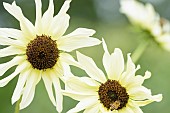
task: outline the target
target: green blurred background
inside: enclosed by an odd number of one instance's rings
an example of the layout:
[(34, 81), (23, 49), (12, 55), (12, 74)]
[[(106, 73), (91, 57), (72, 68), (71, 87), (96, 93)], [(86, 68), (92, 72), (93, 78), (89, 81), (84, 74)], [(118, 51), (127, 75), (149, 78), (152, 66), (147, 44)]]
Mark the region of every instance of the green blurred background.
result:
[[(100, 39), (104, 38), (108, 46), (109, 51), (113, 52), (115, 47), (122, 48), (123, 53), (126, 60), (126, 53), (133, 53), (133, 52), (141, 42), (140, 36), (141, 34), (134, 32), (132, 27), (128, 21), (126, 17), (119, 12), (119, 0), (72, 0), (71, 7), (68, 12), (71, 16), (69, 29), (67, 30), (67, 34), (68, 33), (79, 27), (91, 28), (96, 30), (98, 32), (93, 36)], [(144, 75), (145, 70), (148, 70), (152, 72), (152, 77), (145, 81), (144, 85), (152, 90), (153, 94), (162, 93), (164, 98), (160, 103), (155, 102), (142, 108), (145, 113), (170, 113), (170, 95), (170, 60), (169, 61), (170, 53), (162, 49), (157, 45), (155, 43), (151, 43), (139, 60), (136, 64), (141, 64), (141, 69), (136, 73)], [(26, 108), (22, 110), (21, 109), (21, 113), (56, 113), (55, 108), (50, 101), (43, 83), (42, 81), (37, 85), (35, 96), (33, 102)], [(18, 77), (16, 77), (6, 86), (0, 89), (0, 113), (13, 113), (15, 106), (11, 104), (11, 100), (12, 94), (16, 85)], [(17, 20), (6, 11), (3, 7), (3, 2), (13, 3), (13, 0), (0, 0), (0, 27), (6, 27), (19, 28), (19, 24)], [(96, 63), (98, 67), (104, 70), (102, 63), (103, 50), (102, 45), (92, 47), (80, 49), (79, 51), (93, 58)], [(170, 0), (140, 0), (146, 2), (150, 2), (155, 6), (155, 10), (160, 13), (161, 16), (166, 18), (170, 20), (170, 13), (169, 15), (170, 7)], [(17, 4), (22, 8), (24, 14), (30, 21), (34, 23), (35, 17), (35, 7), (34, 0), (16, 0)], [(69, 109), (75, 106), (77, 102), (68, 97), (64, 97), (64, 109), (62, 113), (66, 113)], [(55, 6), (55, 15), (62, 5), (65, 0), (54, 0)], [(79, 68), (72, 67), (73, 74), (81, 76), (86, 75), (84, 71), (77, 69)], [(47, 9), (48, 5), (48, 0), (42, 0), (43, 4), (43, 12)], [(5, 58), (0, 58), (0, 63), (6, 62), (12, 58), (12, 56)], [(15, 68), (15, 67), (6, 72), (4, 76), (0, 78), (1, 79), (10, 74)], [(71, 53), (75, 57), (75, 51)]]

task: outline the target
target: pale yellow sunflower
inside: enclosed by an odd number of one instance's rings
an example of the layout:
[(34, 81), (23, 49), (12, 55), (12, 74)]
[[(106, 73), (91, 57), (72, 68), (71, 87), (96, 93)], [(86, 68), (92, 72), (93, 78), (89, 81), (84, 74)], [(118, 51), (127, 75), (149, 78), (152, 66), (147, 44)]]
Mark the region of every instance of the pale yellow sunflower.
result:
[(157, 101), (158, 102), (162, 100), (162, 94), (160, 94), (152, 96), (151, 91), (152, 90), (148, 89), (142, 85), (145, 79), (146, 79), (150, 78), (151, 74), (150, 72), (146, 71), (145, 75), (143, 76), (139, 75), (135, 75), (135, 72), (141, 67), (139, 66), (135, 67), (135, 65), (132, 61), (132, 60), (129, 53), (127, 56), (127, 61), (126, 70), (125, 67), (123, 55), (121, 50), (117, 48), (115, 50), (112, 54), (109, 54), (107, 47), (104, 41), (103, 39), (103, 47), (105, 52), (103, 58), (103, 64), (107, 74), (107, 76), (98, 68), (93, 60), (89, 57), (77, 52), (77, 59), (81, 66), (89, 76), (90, 77), (77, 77), (72, 75), (68, 75), (69, 77), (65, 79), (65, 89), (63, 92), (63, 94), (72, 98), (80, 102), (72, 109), (67, 112), (70, 113), (76, 113), (83, 110), (85, 111), (82, 113), (143, 113), (140, 107), (148, 104), (152, 102)]
[[(54, 17), (54, 7), (53, 0), (49, 0), (49, 6), (45, 13), (42, 16), (42, 5), (41, 0), (35, 0), (36, 8), (36, 15), (35, 26), (24, 16), (20, 7), (16, 5), (15, 1), (11, 4), (3, 3), (5, 9), (19, 21), (20, 25), (20, 29), (8, 28), (0, 28), (0, 45), (8, 46), (0, 50), (0, 58), (8, 56), (14, 55), (14, 57), (11, 61), (1, 64), (0, 65), (0, 76), (4, 75), (5, 72), (12, 67), (17, 65), (15, 71), (10, 75), (0, 81), (0, 87), (4, 87), (11, 80), (16, 76), (19, 75), (18, 81), (12, 97), (12, 105), (21, 98), (20, 109), (27, 107), (32, 101), (34, 96), (36, 86), (42, 77), (43, 80), (50, 99), (56, 108), (58, 112), (61, 112), (63, 108), (62, 104), (63, 100), (63, 96), (61, 91), (60, 82), (60, 76), (61, 78), (68, 67), (69, 63), (70, 64), (76, 63), (72, 57), (72, 56), (66, 53), (79, 48), (97, 45), (101, 43), (101, 41), (95, 38), (90, 37), (96, 32), (94, 30), (90, 29), (83, 28), (79, 28), (67, 35), (64, 35), (69, 25), (69, 21), (70, 17), (67, 13), (68, 8), (69, 10), (71, 0), (66, 0), (60, 10), (58, 14)], [(52, 86), (54, 86), (55, 96), (53, 90)]]
[(152, 39), (161, 46), (165, 49), (169, 51), (170, 51), (170, 23), (167, 19), (160, 17), (160, 16), (155, 10), (152, 4), (148, 3), (144, 4), (136, 0), (120, 0), (120, 6), (121, 4), (120, 11), (124, 14), (125, 14), (133, 25), (138, 27), (142, 30), (148, 33), (151, 38)]

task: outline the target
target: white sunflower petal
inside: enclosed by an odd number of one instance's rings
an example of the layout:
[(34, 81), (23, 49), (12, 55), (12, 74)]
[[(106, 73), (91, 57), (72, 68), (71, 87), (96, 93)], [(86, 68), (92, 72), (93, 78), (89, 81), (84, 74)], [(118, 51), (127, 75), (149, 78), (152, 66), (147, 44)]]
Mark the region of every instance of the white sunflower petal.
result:
[(51, 30), (50, 32), (49, 28), (53, 19), (54, 11), (54, 7), (53, 0), (50, 0), (49, 2), (49, 6), (47, 10), (43, 15), (42, 19), (42, 23), (43, 33), (46, 34), (51, 35)]
[(55, 89), (56, 99), (56, 109), (58, 112), (62, 112), (63, 108), (63, 95), (62, 94), (60, 82), (58, 77), (55, 76), (55, 73), (51, 73), (50, 75), (53, 82), (53, 84)]
[(80, 77), (80, 79), (90, 86), (92, 86), (99, 87), (101, 84), (95, 80), (88, 77)]
[(6, 63), (0, 64), (0, 73), (1, 71), (0, 76), (1, 76), (9, 69), (14, 66), (20, 64), (24, 59), (25, 61), (25, 57), (21, 56), (17, 56), (13, 58), (13, 59)]
[(132, 109), (134, 112), (135, 113), (143, 113), (143, 111), (138, 107), (132, 107)]
[(64, 51), (71, 52), (71, 51), (79, 48), (92, 46), (97, 45), (101, 43), (101, 41), (96, 38), (89, 37), (92, 36), (95, 32), (95, 31), (91, 29), (81, 28), (79, 28), (77, 29), (71, 33), (65, 36), (64, 36), (58, 40), (58, 47), (59, 49)]
[(54, 17), (50, 27), (49, 31), (52, 31), (52, 36), (55, 37), (53, 38), (57, 40), (58, 39), (65, 33), (69, 25), (69, 21), (70, 17), (67, 13), (66, 15), (67, 10), (69, 9), (71, 0), (66, 0), (63, 5), (58, 14), (59, 15), (57, 15)]
[(32, 101), (34, 96), (36, 84), (38, 83), (41, 77), (41, 72), (33, 69), (32, 70), (28, 78), (27, 79), (25, 87), (23, 92), (22, 99), (20, 105), (20, 110), (26, 108)]
[[(119, 81), (125, 86), (126, 85), (129, 83), (133, 83), (131, 82), (133, 80), (129, 81), (129, 79), (134, 78), (135, 74), (135, 72), (139, 69), (139, 65), (136, 70), (136, 67), (132, 60), (130, 56), (130, 52), (127, 56), (127, 64), (126, 69), (121, 76)], [(136, 82), (132, 82), (134, 83), (136, 83)]]
[(119, 80), (122, 85), (125, 86), (126, 86), (127, 89), (131, 88), (130, 87), (135, 85), (141, 83), (140, 80), (141, 82), (141, 77), (143, 81), (143, 77), (141, 76), (135, 76), (136, 71), (140, 69), (140, 65), (138, 65), (135, 70), (131, 70), (133, 71), (127, 73), (126, 71), (124, 72)]
[[(144, 76), (139, 75), (129, 78), (131, 77), (127, 78), (126, 77), (126, 82), (127, 82), (126, 85), (127, 89), (130, 89), (134, 87), (139, 87), (143, 84), (144, 80), (150, 78), (151, 76), (151, 72), (147, 71), (146, 71)], [(129, 79), (132, 81), (128, 81)], [(124, 79), (124, 81), (125, 81), (125, 80)]]
[(13, 38), (16, 39), (22, 39), (23, 37), (22, 31), (20, 30), (15, 29), (11, 28), (0, 28), (0, 36)]
[(132, 60), (130, 56), (130, 54), (128, 54), (127, 57), (127, 63), (126, 72), (125, 70), (126, 75), (130, 75), (132, 74), (128, 74), (134, 71), (136, 67)]
[(127, 90), (129, 91), (127, 91), (131, 98), (133, 98), (135, 100), (143, 100), (150, 97), (151, 93), (151, 90), (150, 90), (143, 86), (136, 86), (138, 87), (134, 87), (130, 89)]
[(104, 51), (103, 59), (102, 62), (103, 60), (103, 65), (107, 73), (108, 76), (109, 73), (107, 72), (110, 72), (110, 66), (111, 60), (111, 56), (108, 51), (107, 46), (104, 39), (102, 37), (102, 43)]
[[(74, 77), (69, 77), (69, 78), (65, 83), (68, 88), (69, 86), (69, 89), (71, 89), (76, 92), (80, 92), (85, 94), (89, 94), (90, 93), (92, 95), (96, 95), (96, 93), (98, 90), (98, 86), (90, 86), (88, 83), (87, 85), (88, 81), (84, 82), (85, 80), (86, 79), (81, 79), (78, 77), (72, 76)], [(86, 80), (88, 80), (87, 78)]]
[(110, 67), (108, 74), (108, 78), (110, 79), (117, 80), (119, 79), (124, 69), (124, 60), (122, 52), (120, 49), (117, 48), (113, 51), (115, 52), (111, 54), (111, 58)]
[(98, 68), (93, 60), (89, 57), (84, 55), (79, 52), (77, 52), (77, 57), (78, 61), (89, 76), (94, 79), (98, 81), (103, 83), (104, 82), (106, 81), (106, 78), (103, 72)]
[(71, 65), (75, 66), (80, 67), (80, 64), (76, 61), (75, 60), (70, 54), (66, 53), (60, 53), (59, 61), (60, 60), (62, 62), (66, 63), (67, 65)]
[(63, 73), (64, 77), (63, 75), (64, 79), (67, 79), (69, 75), (70, 76), (74, 76), (71, 71), (70, 66), (66, 63), (62, 62)]
[(162, 98), (162, 94), (158, 94), (158, 95), (151, 96), (148, 100), (139, 101), (135, 101), (135, 103), (139, 106), (144, 106), (151, 103), (155, 101), (158, 102), (160, 102), (161, 101), (163, 97)]
[(49, 30), (49, 31), (53, 32), (50, 34), (52, 34), (52, 38), (55, 40), (57, 40), (62, 37), (60, 36), (64, 36), (63, 35), (66, 31), (69, 25), (69, 21), (70, 17), (68, 14), (63, 14), (65, 15), (57, 15), (54, 17), (50, 27)]
[(9, 4), (4, 2), (3, 4), (5, 9), (12, 15), (20, 22), (21, 29), (26, 36), (32, 38), (34, 38), (36, 36), (35, 31), (35, 29), (32, 23), (26, 18), (24, 16), (21, 9), (16, 5), (15, 0), (12, 4), (12, 5)]
[(76, 113), (85, 109), (96, 104), (98, 100), (98, 98), (93, 96), (86, 98), (80, 101), (76, 106), (77, 107), (75, 107), (67, 112), (68, 113)]
[(3, 87), (9, 83), (9, 81), (10, 81), (17, 75), (25, 69), (28, 69), (26, 68), (30, 66), (29, 65), (27, 61), (24, 62), (17, 66), (17, 67), (13, 73), (5, 78), (1, 80), (0, 81), (0, 87)]
[(42, 78), (44, 82), (46, 89), (50, 99), (54, 106), (56, 106), (56, 104), (53, 92), (52, 85), (52, 81), (50, 77), (47, 72), (43, 72), (42, 74)]
[(85, 109), (83, 113), (99, 113), (99, 105), (98, 104), (100, 103), (95, 104), (97, 105), (90, 106), (90, 107)]
[(58, 14), (59, 15), (61, 15), (66, 14), (66, 13), (68, 10), (69, 9), (71, 0), (66, 0), (60, 10)]
[(128, 106), (126, 106), (126, 107), (119, 110), (118, 113), (134, 113), (132, 109)]
[(17, 47), (26, 48), (26, 47), (25, 43), (22, 42), (18, 40), (14, 40), (10, 38), (4, 37), (0, 37), (1, 42), (0, 40), (0, 45), (11, 45)]
[(29, 93), (27, 99), (26, 97), (25, 103), (21, 101), (23, 100), (21, 100), (20, 106), (20, 110), (21, 110), (27, 107), (32, 101), (34, 97), (35, 91), (35, 87), (36, 86), (32, 87)]
[(35, 0), (36, 8), (36, 16), (35, 27), (37, 35), (42, 35), (42, 19), (41, 21), (42, 15), (42, 10), (41, 12), (42, 8), (42, 5), (41, 0)]
[(12, 96), (12, 104), (13, 104), (20, 99), (24, 86), (28, 76), (30, 75), (31, 70), (29, 69), (26, 71), (22, 72), (19, 76), (19, 78), (15, 89)]
[(14, 55), (24, 54), (26, 51), (25, 51), (23, 47), (23, 49), (12, 46), (8, 46), (8, 47), (1, 49), (0, 50), (0, 57), (4, 57)]
[[(84, 99), (85, 98), (87, 98), (93, 96), (95, 95), (91, 95), (89, 92), (89, 94), (85, 94), (80, 92), (77, 92), (73, 91), (66, 86), (65, 90), (61, 91), (63, 92), (63, 95), (70, 97), (75, 100), (80, 101)], [(97, 93), (96, 94), (97, 96)]]
[(108, 51), (107, 46), (104, 40), (105, 39), (102, 39), (104, 51), (105, 51), (103, 58), (103, 64), (107, 73), (109, 79), (116, 80), (118, 80), (120, 77), (124, 69), (124, 60), (122, 52), (120, 49), (116, 48), (112, 54), (110, 55)]

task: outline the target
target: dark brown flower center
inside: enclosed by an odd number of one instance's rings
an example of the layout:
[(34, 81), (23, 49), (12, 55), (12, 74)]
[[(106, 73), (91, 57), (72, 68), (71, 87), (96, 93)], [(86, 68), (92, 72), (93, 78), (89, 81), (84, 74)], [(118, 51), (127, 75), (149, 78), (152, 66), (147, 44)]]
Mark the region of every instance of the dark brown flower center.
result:
[(32, 67), (40, 70), (44, 70), (50, 68), (52, 68), (56, 63), (59, 56), (59, 51), (57, 47), (56, 41), (52, 40), (50, 36), (43, 35), (41, 36), (36, 36), (36, 38), (34, 40), (30, 41), (30, 42), (27, 46), (26, 52), (27, 58), (27, 60), (31, 63)]
[(104, 107), (108, 108), (107, 109), (112, 111), (113, 110), (118, 110), (126, 106), (127, 102), (128, 102), (129, 96), (127, 93), (125, 88), (120, 85), (118, 81), (114, 80), (108, 80), (104, 83), (100, 85), (102, 86), (100, 86), (98, 91), (99, 97), (100, 102), (104, 105)]

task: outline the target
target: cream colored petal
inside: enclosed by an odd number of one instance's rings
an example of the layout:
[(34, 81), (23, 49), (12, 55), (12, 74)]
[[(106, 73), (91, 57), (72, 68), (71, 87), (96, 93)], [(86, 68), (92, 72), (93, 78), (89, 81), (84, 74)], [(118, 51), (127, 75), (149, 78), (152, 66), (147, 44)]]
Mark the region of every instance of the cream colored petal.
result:
[(143, 113), (143, 112), (140, 108), (135, 102), (134, 100), (130, 99), (129, 98), (127, 105), (125, 105), (132, 109), (134, 113)]
[(107, 65), (111, 65), (109, 67), (108, 73), (107, 71), (108, 75), (108, 78), (114, 80), (118, 80), (120, 77), (124, 69), (124, 60), (122, 52), (120, 49), (117, 48), (113, 51), (115, 52), (111, 54), (111, 60), (110, 64)]
[(134, 71), (136, 67), (132, 60), (130, 56), (130, 54), (128, 54), (127, 57), (127, 62), (126, 73), (128, 74)]
[(23, 49), (25, 48), (21, 49), (23, 48), (19, 48), (12, 46), (8, 46), (8, 47), (1, 49), (0, 50), (0, 57), (4, 57), (8, 56), (15, 55), (25, 54), (26, 52), (27, 51)]
[(69, 78), (66, 76), (74, 76), (71, 71), (70, 67), (67, 63), (63, 62), (61, 63), (63, 71), (63, 73), (62, 75), (65, 75), (63, 76), (64, 78), (65, 79)]
[(137, 103), (139, 106), (143, 106), (148, 104), (154, 101), (160, 102), (162, 99), (162, 94), (160, 94), (152, 96), (151, 92), (152, 91), (142, 86), (140, 88), (139, 86), (137, 87), (127, 91), (131, 99), (133, 99), (135, 103)]
[(53, 38), (57, 40), (59, 38), (65, 33), (69, 25), (69, 21), (70, 17), (67, 13), (66, 15), (67, 10), (69, 9), (71, 0), (66, 0), (63, 5), (58, 14), (54, 17), (49, 30), (53, 32), (52, 33)]
[(85, 37), (89, 37), (95, 34), (96, 32), (96, 31), (92, 29), (82, 28), (78, 28), (69, 34), (62, 37), (63, 38), (76, 37), (83, 37), (81, 36)]
[(155, 101), (158, 102), (160, 102), (161, 101), (163, 97), (162, 98), (162, 94), (158, 94), (158, 95), (151, 96), (148, 100), (139, 101), (135, 101), (135, 103), (139, 106), (144, 106), (151, 103)]
[(1, 39), (0, 44), (1, 45), (11, 45), (17, 47), (26, 48), (25, 42), (24, 44), (23, 42), (18, 40), (14, 40), (10, 38), (4, 37), (0, 37), (0, 41)]
[(99, 103), (95, 104), (97, 105), (90, 106), (90, 107), (85, 109), (83, 113), (99, 113)]
[(106, 71), (109, 79), (116, 80), (118, 80), (120, 77), (124, 69), (124, 60), (123, 55), (121, 50), (117, 48), (113, 51), (115, 52), (110, 55), (108, 51), (107, 46), (103, 38), (102, 40), (103, 48), (105, 52), (103, 58), (103, 64)]
[(12, 96), (12, 104), (13, 104), (20, 99), (20, 98), (22, 94), (23, 89), (28, 76), (30, 75), (31, 71), (31, 69), (29, 69), (23, 72), (21, 72), (21, 74), (19, 76), (18, 81)]
[(60, 59), (60, 57), (57, 61), (56, 65), (52, 68), (54, 68), (53, 72), (54, 71), (58, 74), (55, 76), (59, 77), (62, 77), (64, 74), (63, 75), (64, 71), (64, 67), (63, 69)]
[(50, 77), (49, 73), (45, 72), (42, 73), (42, 78), (44, 82), (48, 95), (50, 99), (54, 106), (56, 106), (56, 104), (53, 92), (52, 85), (52, 81)]
[(136, 113), (134, 112), (133, 111), (129, 106), (127, 106), (123, 108), (119, 110), (118, 109), (118, 113)]
[(13, 58), (13, 59), (6, 63), (0, 64), (0, 76), (1, 76), (9, 69), (14, 66), (19, 64), (25, 60), (27, 59), (23, 56), (17, 56)]
[(138, 107), (139, 106), (135, 104), (135, 106), (133, 103), (133, 106), (129, 106), (133, 111), (135, 113), (143, 113), (143, 111)]
[(92, 86), (99, 87), (101, 84), (95, 80), (88, 77), (82, 77), (78, 78), (80, 79), (90, 86)]
[(53, 19), (53, 20), (49, 29), (49, 33), (50, 31), (52, 36), (51, 38), (55, 39), (53, 40), (58, 40), (62, 35), (63, 37), (63, 35), (66, 31), (69, 25), (69, 21), (70, 17), (68, 14), (65, 14), (61, 15), (56, 15)]
[(20, 22), (21, 30), (23, 31), (24, 35), (25, 35), (30, 38), (30, 39), (35, 38), (36, 34), (35, 33), (35, 29), (32, 23), (26, 18), (24, 16), (21, 9), (16, 5), (15, 0), (12, 4), (12, 5), (9, 4), (4, 2), (3, 4), (5, 9), (12, 15)]
[(103, 83), (104, 82), (106, 81), (106, 78), (104, 74), (96, 65), (92, 58), (89, 57), (84, 55), (79, 52), (77, 52), (77, 58), (79, 63), (80, 63), (82, 67), (90, 77), (98, 81)]
[(41, 71), (32, 69), (32, 70), (28, 78), (27, 79), (26, 84), (23, 91), (22, 99), (20, 105), (20, 110), (26, 108), (32, 101), (35, 93), (35, 89), (36, 85), (40, 80), (41, 76)]
[[(142, 85), (145, 79), (147, 79), (151, 77), (151, 72), (147, 71), (146, 71), (144, 76), (139, 75), (132, 77), (126, 78), (126, 82), (125, 85), (126, 83), (126, 88), (129, 89), (133, 88), (132, 89), (134, 88), (132, 87), (137, 87)], [(130, 79), (132, 81), (127, 81)], [(125, 82), (125, 81), (124, 80), (124, 82)]]
[(93, 96), (91, 97), (89, 97), (82, 100), (76, 105), (77, 106), (67, 112), (68, 113), (76, 113), (90, 107), (96, 104), (98, 100), (99, 99)]
[(49, 0), (49, 5), (47, 10), (43, 15), (42, 19), (42, 23), (43, 33), (46, 34), (51, 35), (50, 32), (52, 31), (49, 31), (49, 28), (53, 19), (54, 11), (54, 7), (53, 0)]
[(71, 0), (66, 0), (60, 10), (58, 14), (59, 15), (61, 15), (66, 14), (66, 13), (68, 10), (69, 9)]
[[(70, 97), (75, 100), (80, 101), (84, 99), (85, 98), (89, 98), (87, 97), (95, 96), (90, 94), (91, 93), (87, 94), (86, 94), (79, 92), (72, 91), (72, 90), (67, 88), (67, 85), (65, 89), (67, 89), (62, 91), (63, 93), (63, 95)], [(96, 94), (97, 96), (97, 91)]]
[(85, 81), (84, 83), (85, 79), (80, 79), (79, 77), (73, 76), (74, 77), (69, 77), (69, 78), (65, 83), (66, 86), (70, 88), (68, 89), (70, 89), (76, 92), (80, 92), (88, 95), (90, 93), (92, 95), (96, 95), (96, 93), (98, 90), (98, 86), (91, 86), (88, 84), (87, 84), (89, 80), (87, 79), (86, 78), (86, 83)]
[(96, 38), (89, 37), (92, 36), (95, 32), (95, 31), (91, 29), (81, 28), (79, 28), (77, 29), (71, 33), (65, 36), (61, 37), (58, 41), (58, 48), (61, 50), (65, 51), (70, 52), (76, 49), (82, 48), (83, 47), (87, 47), (97, 45), (101, 43), (101, 41)]
[(102, 37), (102, 43), (104, 51), (103, 60), (102, 58), (103, 64), (103, 65), (107, 74), (108, 75), (110, 74), (107, 72), (110, 72), (110, 66), (111, 60), (111, 56), (108, 51), (107, 46), (104, 39)]
[(22, 39), (23, 37), (22, 31), (20, 30), (15, 29), (11, 28), (0, 28), (0, 36), (8, 37), (16, 39)]
[(75, 60), (70, 54), (66, 53), (60, 53), (59, 57), (60, 55), (59, 59), (61, 62), (62, 64), (63, 62), (66, 63), (67, 65), (71, 65), (75, 66), (80, 67), (80, 64), (76, 61)]
[(134, 107), (131, 109), (135, 112), (133, 113), (143, 113), (143, 111), (138, 107)]
[(131, 99), (132, 98), (134, 100), (143, 100), (150, 97), (151, 95), (151, 90), (148, 89), (143, 86), (136, 86), (138, 87), (134, 87), (130, 89), (127, 90), (129, 91), (127, 91)]
[(28, 62), (26, 61), (24, 62), (17, 66), (17, 67), (13, 73), (5, 78), (1, 80), (0, 81), (0, 87), (3, 87), (9, 83), (9, 81), (10, 81), (21, 72), (25, 69), (27, 69), (29, 66)]
[(121, 80), (121, 83), (125, 86), (127, 83), (127, 81), (128, 83), (130, 78), (134, 78), (136, 70), (136, 67), (132, 60), (130, 56), (130, 52), (127, 56), (127, 64), (126, 69), (121, 76), (119, 80), (120, 82)]
[(62, 112), (63, 108), (63, 95), (62, 94), (60, 82), (58, 77), (56, 77), (55, 73), (51, 73), (50, 75), (53, 82), (54, 87), (56, 96), (56, 109), (58, 112)]
[(42, 35), (42, 19), (41, 21), (42, 15), (42, 10), (41, 12), (42, 8), (42, 5), (41, 0), (35, 0), (36, 8), (36, 16), (35, 27), (37, 35)]

